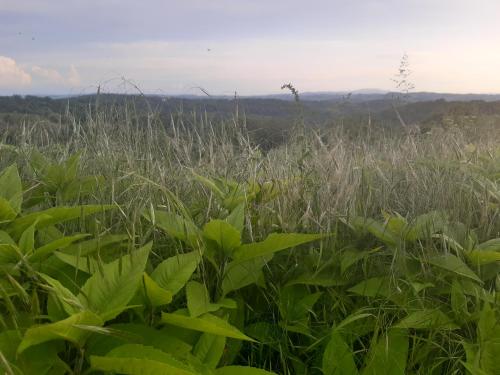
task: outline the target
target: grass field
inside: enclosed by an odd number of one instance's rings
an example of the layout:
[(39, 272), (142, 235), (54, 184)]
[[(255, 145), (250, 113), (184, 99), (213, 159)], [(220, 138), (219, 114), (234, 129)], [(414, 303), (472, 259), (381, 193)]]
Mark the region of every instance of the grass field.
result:
[(86, 374), (91, 373), (256, 375), (263, 374), (385, 375), (500, 374), (500, 276), (500, 132), (485, 128), (472, 132), (456, 127), (437, 127), (427, 134), (389, 133), (372, 126), (355, 133), (341, 127), (314, 130), (297, 120), (284, 144), (265, 150), (254, 144), (242, 118), (214, 122), (202, 114), (173, 119), (170, 123), (160, 122), (153, 113), (143, 116), (103, 108), (91, 111), (83, 122), (66, 115), (60, 124), (27, 123), (3, 132), (0, 148), (0, 364), (5, 374)]

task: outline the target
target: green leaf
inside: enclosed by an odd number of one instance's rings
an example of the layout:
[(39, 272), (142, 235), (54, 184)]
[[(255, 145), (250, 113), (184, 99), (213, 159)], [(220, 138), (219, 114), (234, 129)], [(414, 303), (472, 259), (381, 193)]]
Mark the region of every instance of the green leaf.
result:
[(215, 312), (221, 308), (236, 309), (237, 305), (235, 301), (230, 299), (224, 299), (220, 300), (216, 303), (211, 303), (210, 300), (209, 294), (204, 284), (199, 283), (194, 281), (190, 281), (186, 286), (186, 293), (188, 310), (191, 317), (196, 317), (208, 312)]
[(210, 305), (210, 300), (208, 292), (204, 284), (198, 283), (200, 282), (191, 281), (187, 283), (186, 288), (187, 305), (191, 317), (196, 317), (208, 312), (212, 311)]
[(361, 251), (356, 249), (351, 249), (346, 251), (342, 253), (341, 258), (341, 274), (345, 274), (345, 273), (349, 268), (360, 260), (367, 257), (373, 253), (379, 251), (382, 247), (378, 247), (373, 249)]
[(8, 202), (9, 206), (16, 215), (20, 213), (21, 209), (23, 192), (22, 189), (22, 184), (16, 165), (12, 165), (4, 169), (0, 175), (0, 197)]
[(424, 310), (414, 311), (407, 316), (394, 326), (396, 328), (428, 329), (442, 329), (451, 330), (459, 328), (450, 317), (449, 317), (440, 310), (438, 309), (426, 309)]
[(226, 342), (226, 337), (205, 333), (203, 333), (200, 337), (195, 346), (193, 350), (193, 354), (204, 364), (209, 368), (214, 369), (216, 368), (221, 358), (224, 353)]
[(481, 266), (493, 263), (500, 262), (500, 251), (475, 250), (465, 253), (465, 255), (471, 264), (475, 266)]
[(447, 224), (446, 215), (438, 211), (434, 211), (429, 213), (418, 216), (413, 222), (408, 225), (409, 229), (405, 237), (406, 240), (412, 242), (417, 240), (431, 237), (431, 235), (443, 230)]
[(21, 353), (29, 347), (49, 341), (54, 340), (66, 340), (71, 342), (78, 346), (83, 344), (90, 334), (89, 331), (78, 327), (79, 325), (98, 326), (102, 326), (104, 322), (99, 316), (89, 311), (82, 311), (63, 320), (55, 323), (31, 327), (26, 332), (18, 348), (18, 353)]
[(241, 235), (240, 231), (227, 222), (220, 220), (212, 220), (204, 226), (203, 232), (206, 239), (214, 241), (223, 252), (230, 256), (233, 250), (241, 245)]
[(375, 220), (370, 218), (355, 217), (348, 223), (358, 230), (366, 230), (376, 237), (380, 240), (387, 245), (391, 246), (395, 246), (399, 241), (398, 234), (394, 233), (387, 227)]
[(334, 331), (324, 351), (322, 363), (322, 370), (324, 375), (358, 375), (358, 370), (355, 363), (352, 349), (348, 346), (338, 331)]
[(64, 253), (80, 256), (87, 256), (96, 252), (100, 250), (107, 249), (111, 247), (114, 249), (119, 246), (119, 244), (129, 239), (129, 235), (116, 234), (107, 235), (101, 236), (97, 238), (85, 241), (80, 242), (76, 244), (72, 244), (68, 246), (61, 250)]
[(265, 370), (249, 367), (243, 366), (227, 366), (220, 368), (216, 369), (214, 373), (216, 375), (277, 375), (273, 372), (270, 372)]
[(36, 212), (20, 217), (8, 224), (7, 230), (12, 236), (18, 238), (24, 231), (38, 220), (37, 229), (41, 229), (56, 224), (80, 218), (97, 213), (116, 208), (114, 205), (85, 205), (81, 206), (67, 207), (56, 207)]
[(146, 219), (152, 222), (155, 226), (174, 238), (182, 241), (195, 249), (200, 241), (200, 231), (193, 222), (173, 213), (169, 212), (154, 210), (154, 219), (149, 215), (145, 215)]
[(446, 270), (454, 273), (461, 276), (469, 278), (478, 282), (482, 284), (482, 281), (462, 260), (456, 256), (452, 254), (446, 254), (429, 259), (429, 263), (435, 266)]
[(233, 256), (234, 260), (242, 261), (264, 256), (272, 255), (276, 252), (307, 243), (328, 237), (330, 234), (311, 234), (289, 233), (271, 233), (264, 241), (242, 245), (234, 251)]
[(459, 321), (464, 321), (464, 318), (467, 318), (469, 314), (467, 307), (467, 297), (463, 290), (462, 286), (457, 279), (453, 279), (451, 290), (451, 304), (455, 317)]
[(68, 289), (62, 285), (59, 281), (54, 279), (47, 275), (40, 273), (39, 276), (47, 282), (50, 287), (50, 290), (61, 304), (61, 305), (68, 315), (73, 315), (84, 309), (83, 305), (81, 303), (75, 295)]
[(282, 318), (288, 321), (296, 321), (306, 319), (316, 303), (321, 296), (323, 292), (310, 293), (306, 287), (299, 285), (292, 286), (288, 286), (283, 288), (280, 293), (280, 298), (279, 307)]
[(370, 350), (366, 367), (362, 372), (362, 375), (378, 375), (382, 374), (387, 375), (405, 375), (409, 344), (408, 332), (404, 329), (392, 328), (387, 333), (387, 334), (380, 338), (376, 344)]
[(170, 355), (162, 351), (149, 346), (134, 344), (127, 344), (118, 347), (112, 350), (105, 356), (91, 356), (90, 359), (92, 369), (106, 372), (110, 372), (133, 375), (157, 375), (161, 374), (182, 375), (198, 375), (199, 373), (184, 363), (176, 359)]
[(170, 291), (165, 289), (160, 286), (145, 272), (143, 275), (143, 281), (144, 291), (145, 295), (151, 306), (155, 307), (164, 305), (169, 304), (172, 300), (173, 295)]
[(500, 374), (500, 320), (497, 315), (497, 311), (491, 308), (489, 304), (486, 303), (481, 311), (477, 325), (477, 329), (480, 342), (480, 365), (482, 370), (489, 374)]
[(17, 358), (17, 364), (20, 369), (22, 374), (53, 375), (64, 375), (72, 372), (69, 366), (57, 355), (61, 350), (61, 346), (59, 342), (48, 342), (41, 345), (33, 346), (22, 352)]
[(185, 357), (191, 352), (192, 346), (176, 338), (166, 329), (159, 330), (143, 324), (125, 323), (119, 323), (106, 326), (107, 331), (103, 334), (91, 336), (86, 344), (86, 350), (88, 355), (104, 355), (116, 347), (126, 344), (146, 344), (160, 350), (178, 357)]
[(49, 243), (34, 250), (33, 254), (28, 258), (30, 262), (36, 262), (42, 260), (53, 253), (55, 250), (59, 250), (65, 248), (73, 243), (78, 241), (89, 236), (88, 234), (78, 234), (76, 235), (63, 237), (59, 239), (53, 241)]
[(237, 206), (236, 206), (226, 218), (225, 221), (230, 224), (235, 228), (241, 233), (243, 231), (244, 227), (245, 204), (246, 203), (241, 203)]
[(245, 335), (226, 321), (208, 313), (196, 318), (187, 316), (180, 311), (177, 313), (162, 313), (161, 318), (162, 323), (168, 324), (188, 329), (212, 334), (227, 337), (243, 340), (254, 341), (254, 340)]
[(500, 252), (500, 238), (495, 238), (497, 239), (492, 239), (488, 241), (482, 243), (477, 246), (477, 249), (483, 251), (489, 251), (496, 252)]
[(230, 262), (227, 266), (222, 283), (222, 293), (224, 297), (231, 292), (252, 284), (257, 283), (263, 278), (262, 267), (272, 258), (272, 254), (266, 257), (260, 257), (243, 261), (236, 261)]
[(90, 277), (82, 288), (78, 297), (82, 304), (101, 316), (106, 321), (112, 319), (122, 312), (133, 297), (139, 287), (148, 256), (151, 249), (152, 243), (149, 243), (144, 247), (110, 263), (104, 265)]
[(371, 297), (382, 296), (387, 297), (391, 295), (390, 281), (390, 277), (374, 277), (361, 282), (347, 290), (354, 293), (367, 297)]
[[(73, 267), (74, 268), (84, 272), (88, 274), (92, 274), (99, 269), (99, 261), (92, 257), (86, 257), (68, 254), (56, 251), (53, 254), (56, 258), (64, 263)], [(52, 259), (52, 258), (43, 263), (45, 264)]]
[(220, 200), (224, 199), (226, 195), (226, 193), (219, 188), (216, 183), (215, 183), (211, 180), (203, 176), (199, 175), (194, 172), (192, 172), (194, 176), (194, 178), (210, 189), (213, 192), (217, 195)]
[(19, 249), (20, 249), (22, 253), (26, 255), (31, 253), (34, 249), (35, 245), (35, 237), (36, 225), (37, 223), (35, 222), (24, 231), (21, 236), (19, 242)]
[(175, 296), (185, 285), (189, 280), (196, 269), (201, 259), (200, 253), (194, 250), (193, 252), (176, 255), (167, 259), (158, 265), (156, 269), (151, 273), (151, 278), (163, 288), (170, 291)]
[(12, 208), (9, 202), (5, 199), (1, 197), (0, 198), (0, 224), (4, 222), (8, 222), (14, 219), (17, 215), (16, 211)]

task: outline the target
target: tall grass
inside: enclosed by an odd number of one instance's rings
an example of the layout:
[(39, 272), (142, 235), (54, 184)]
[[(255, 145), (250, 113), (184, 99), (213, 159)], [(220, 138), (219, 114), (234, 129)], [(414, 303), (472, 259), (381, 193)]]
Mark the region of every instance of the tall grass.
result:
[[(315, 128), (299, 123), (283, 144), (268, 150), (256, 144), (242, 117), (214, 120), (204, 113), (178, 114), (165, 124), (155, 112), (138, 113), (132, 103), (123, 109), (90, 106), (88, 115), (80, 121), (68, 112), (58, 124), (22, 124), (4, 133), (0, 170), (16, 161), (25, 180), (33, 181), (30, 190), (45, 182), (31, 168), (39, 152), (64, 169), (70, 155), (81, 152), (79, 176), (103, 176), (98, 189), (73, 203), (112, 204), (119, 209), (90, 223), (92, 234), (126, 233), (131, 241), (130, 249), (153, 238), (153, 265), (162, 264), (165, 259), (195, 246), (183, 231), (176, 232), (155, 222), (155, 217), (167, 211), (203, 230), (203, 244), (208, 261), (202, 262), (188, 285), (191, 291), (205, 288), (209, 301), (224, 297), (224, 279), (239, 258), (226, 249), (224, 240), (213, 257), (209, 252), (219, 236), (242, 235), (242, 243), (261, 241), (271, 232), (324, 233), (333, 238), (322, 241), (318, 247), (301, 247), (258, 266), (255, 273), (265, 271), (265, 281), (255, 279), (244, 292), (234, 289), (234, 300), (246, 307), (242, 316), (231, 315), (231, 321), (261, 343), (238, 344), (229, 341), (220, 363), (250, 365), (284, 374), (357, 374), (338, 370), (339, 351), (349, 352), (353, 361), (343, 365), (364, 368), (362, 374), (377, 374), (381, 367), (404, 366), (389, 373), (434, 374), (457, 374), (465, 372), (463, 362), (471, 366), (489, 344), (484, 332), (497, 312), (490, 313), (489, 305), (498, 303), (497, 257), (471, 270), (473, 260), (480, 243), (500, 236), (500, 133), (452, 128), (434, 128), (430, 134), (389, 133), (372, 125), (362, 132), (353, 132), (340, 126)], [(246, 195), (244, 228), (228, 228), (240, 194)], [(140, 317), (156, 329), (159, 315), (147, 310)], [(304, 237), (276, 251), (324, 237)], [(185, 308), (184, 296), (176, 299), (168, 309)], [(81, 352), (75, 368), (80, 371), (85, 353)], [(175, 314), (161, 316), (163, 324)], [(66, 203), (56, 195), (54, 204)], [(68, 233), (80, 228), (65, 227)], [(481, 358), (481, 366), (491, 366)], [(188, 309), (190, 292), (186, 289)]]
[[(301, 131), (288, 137), (286, 143), (269, 150), (263, 150), (253, 142), (243, 119), (212, 120), (203, 112), (173, 117), (169, 123), (162, 123), (154, 112), (142, 115), (135, 112), (132, 105), (118, 113), (116, 108), (102, 108), (96, 113), (91, 111), (82, 123), (68, 115), (58, 124), (21, 124), (4, 137), (17, 144), (28, 159), (33, 147), (59, 161), (76, 151), (82, 152), (82, 173), (103, 175), (113, 188), (100, 197), (127, 207), (161, 203), (162, 192), (151, 182), (170, 189), (189, 205), (211, 198), (201, 185), (193, 183), (193, 171), (208, 177), (223, 177), (242, 183), (246, 181), (269, 182), (282, 186), (283, 193), (273, 202), (266, 205), (265, 210), (281, 220), (276, 225), (288, 230), (307, 228), (314, 230), (329, 230), (340, 217), (352, 215), (379, 217), (383, 211), (399, 213), (408, 219), (433, 210), (445, 210), (451, 218), (479, 229), (481, 238), (499, 235), (498, 210), (490, 191), (494, 186), (484, 187), (478, 179), (498, 172), (500, 134), (489, 127), (473, 133), (459, 128), (436, 128), (424, 135), (390, 134), (375, 127), (354, 136), (350, 129), (335, 127)], [(205, 210), (214, 209), (209, 203)]]

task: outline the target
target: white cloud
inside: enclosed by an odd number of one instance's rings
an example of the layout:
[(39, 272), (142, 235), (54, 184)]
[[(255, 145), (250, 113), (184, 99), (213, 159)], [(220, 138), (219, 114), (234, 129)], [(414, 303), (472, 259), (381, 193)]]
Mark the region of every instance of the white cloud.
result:
[(74, 65), (71, 65), (70, 67), (70, 71), (67, 79), (68, 83), (72, 86), (80, 86), (81, 84), (81, 80), (80, 75), (78, 71)]
[(63, 76), (57, 71), (53, 69), (44, 68), (36, 65), (34, 65), (31, 69), (33, 74), (36, 76), (49, 81), (53, 83), (63, 83), (65, 80)]
[(32, 81), (31, 75), (24, 70), (17, 63), (14, 59), (4, 56), (0, 56), (0, 88), (6, 88), (13, 89), (22, 87), (30, 85)]
[(81, 82), (80, 76), (78, 71), (74, 65), (70, 65), (69, 71), (66, 76), (65, 76), (55, 69), (42, 67), (37, 65), (32, 65), (31, 70), (37, 84), (43, 83), (48, 85), (55, 86), (67, 86), (72, 87), (79, 86)]

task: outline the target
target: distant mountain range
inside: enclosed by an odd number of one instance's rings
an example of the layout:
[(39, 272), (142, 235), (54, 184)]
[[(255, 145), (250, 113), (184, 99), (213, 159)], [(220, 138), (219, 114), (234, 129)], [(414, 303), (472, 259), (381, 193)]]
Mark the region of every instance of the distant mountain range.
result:
[[(405, 102), (417, 102), (443, 100), (448, 101), (485, 101), (487, 102), (500, 101), (500, 94), (483, 94), (469, 93), (465, 94), (451, 93), (425, 92), (415, 92), (405, 95), (401, 93), (378, 89), (371, 89), (369, 88), (350, 91), (330, 91), (308, 92), (299, 93), (299, 96), (302, 101), (327, 101), (331, 102), (348, 101), (359, 103), (370, 101), (389, 100), (404, 96)], [(224, 99), (232, 100), (235, 96), (227, 95), (182, 94), (176, 95), (163, 95), (151, 94), (145, 96), (152, 97), (157, 97), (198, 100), (213, 99), (219, 100)], [(240, 99), (273, 99), (289, 101), (294, 101), (294, 96), (289, 93), (284, 92), (277, 94), (251, 95), (239, 96)], [(54, 99), (65, 99), (78, 97), (83, 95), (51, 95), (47, 97)]]
[(35, 116), (57, 122), (62, 114), (70, 112), (80, 120), (97, 110), (113, 109), (113, 113), (125, 113), (123, 107), (130, 106), (140, 117), (153, 110), (166, 124), (170, 122), (172, 117), (186, 116), (190, 118), (206, 114), (211, 118), (232, 118), (236, 113), (245, 117), (248, 127), (257, 132), (263, 129), (272, 129), (278, 134), (288, 129), (299, 117), (313, 126), (325, 126), (336, 124), (353, 127), (369, 123), (375, 126), (400, 127), (399, 113), (407, 124), (418, 124), (428, 126), (434, 126), (459, 119), (478, 118), (478, 124), (487, 118), (491, 122), (500, 123), (500, 94), (462, 94), (423, 92), (413, 93), (400, 100), (402, 94), (373, 89), (367, 89), (350, 92), (306, 92), (300, 94), (300, 104), (295, 103), (293, 95), (286, 93), (270, 95), (238, 97), (236, 101), (234, 96), (185, 95), (146, 95), (146, 99), (140, 95), (109, 94), (49, 97), (31, 96), (0, 96), (0, 130), (2, 124), (23, 122), (23, 116)]

